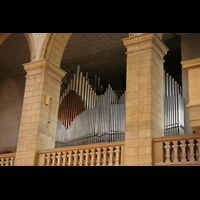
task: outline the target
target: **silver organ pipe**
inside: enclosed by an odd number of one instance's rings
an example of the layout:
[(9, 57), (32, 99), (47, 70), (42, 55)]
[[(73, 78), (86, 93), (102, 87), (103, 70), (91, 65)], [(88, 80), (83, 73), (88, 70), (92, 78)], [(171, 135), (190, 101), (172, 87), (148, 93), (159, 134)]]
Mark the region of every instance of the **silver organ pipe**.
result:
[(87, 109), (89, 109), (89, 105), (90, 93), (90, 84), (88, 84), (87, 95)]
[(85, 88), (84, 101), (84, 105), (87, 110), (87, 95), (88, 85), (88, 81), (86, 79), (85, 84)]
[(167, 136), (176, 135), (180, 135), (184, 134), (184, 100), (182, 96), (181, 87), (169, 74), (164, 71), (164, 78), (165, 76), (164, 83), (164, 90), (165, 88), (164, 95), (165, 93), (164, 102), (164, 135)]
[(78, 93), (80, 97), (82, 93), (81, 94), (82, 88), (82, 79), (83, 73), (81, 71), (79, 81), (79, 91), (78, 89), (79, 92)]
[(82, 92), (81, 93), (82, 101), (84, 101), (84, 96), (85, 92), (84, 94), (85, 90), (85, 76), (83, 76), (82, 81)]
[(79, 80), (80, 66), (79, 64), (77, 68), (76, 81), (75, 79), (76, 85), (75, 89), (76, 93), (78, 93), (78, 89), (79, 83), (78, 85)]

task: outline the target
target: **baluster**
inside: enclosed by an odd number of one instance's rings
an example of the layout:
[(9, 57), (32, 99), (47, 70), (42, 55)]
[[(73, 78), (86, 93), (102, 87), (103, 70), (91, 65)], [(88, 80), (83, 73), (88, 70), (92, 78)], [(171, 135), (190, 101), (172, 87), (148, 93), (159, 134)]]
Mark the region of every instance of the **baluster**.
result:
[(74, 152), (73, 156), (74, 160), (73, 166), (77, 166), (78, 154), (77, 155), (78, 151), (76, 150), (74, 151), (72, 152)]
[(50, 166), (51, 164), (51, 160), (50, 153), (47, 153), (45, 157), (46, 157), (47, 163), (46, 167), (47, 166)]
[(12, 156), (10, 159), (10, 166), (13, 166), (14, 162), (14, 158)]
[(197, 152), (198, 152), (196, 156), (198, 161), (200, 161), (200, 139), (197, 139), (198, 144), (197, 142), (196, 146), (197, 144), (197, 150), (198, 148)]
[(170, 163), (170, 150), (171, 146), (170, 148), (170, 142), (165, 142), (165, 144), (164, 148), (166, 151), (166, 158), (165, 163)]
[(52, 153), (52, 154), (51, 158), (52, 162), (51, 166), (55, 166), (56, 164), (56, 153)]
[(96, 166), (101, 166), (101, 157), (102, 153), (101, 152), (101, 148), (97, 148), (96, 150), (97, 150), (96, 154), (97, 154)]
[(63, 152), (62, 159), (63, 159), (62, 166), (67, 166), (67, 152)]
[(109, 152), (108, 150), (109, 154), (109, 159), (108, 166), (113, 166), (113, 160), (114, 150), (113, 152), (114, 148), (115, 147), (109, 147)]
[(89, 166), (89, 154), (90, 156), (89, 151), (91, 150), (87, 149), (85, 151), (85, 166)]
[(56, 157), (57, 159), (57, 166), (61, 166), (61, 152), (58, 152)]
[(174, 162), (174, 153), (173, 142), (169, 143), (171, 144), (170, 147), (171, 145), (170, 152), (170, 162)]
[(180, 162), (178, 160), (178, 152), (179, 144), (178, 146), (179, 141), (174, 141), (173, 150), (174, 148), (174, 158), (173, 162), (176, 163)]
[(84, 150), (79, 150), (80, 154), (79, 152), (79, 166), (83, 166), (84, 162), (83, 164), (84, 152), (83, 154)]
[(90, 161), (91, 165), (90, 163), (91, 166), (95, 166), (95, 162), (96, 158), (95, 160), (96, 153), (95, 149), (91, 149), (91, 154), (90, 152), (91, 158), (91, 163)]
[(188, 145), (190, 154), (189, 157), (190, 157), (189, 160), (191, 162), (195, 162), (194, 155), (194, 140), (188, 140), (189, 144)]
[(5, 158), (5, 166), (9, 166), (9, 158)]
[(198, 161), (198, 151), (197, 140), (194, 140), (194, 155), (195, 161)]
[(103, 159), (102, 166), (107, 166), (107, 158), (108, 156), (107, 147), (104, 147), (103, 150), (102, 154), (103, 152)]
[(116, 155), (115, 162), (115, 164), (113, 165), (118, 166), (120, 165), (120, 146), (115, 147), (116, 151), (115, 149), (114, 151)]
[(5, 159), (6, 158), (2, 158), (1, 161), (1, 166), (5, 166), (5, 161), (4, 163)]
[(67, 156), (68, 158), (68, 166), (72, 166), (72, 151), (69, 151)]
[(182, 150), (182, 157), (181, 162), (187, 162), (186, 157), (186, 147), (185, 140), (181, 140), (180, 142), (181, 142), (180, 146)]

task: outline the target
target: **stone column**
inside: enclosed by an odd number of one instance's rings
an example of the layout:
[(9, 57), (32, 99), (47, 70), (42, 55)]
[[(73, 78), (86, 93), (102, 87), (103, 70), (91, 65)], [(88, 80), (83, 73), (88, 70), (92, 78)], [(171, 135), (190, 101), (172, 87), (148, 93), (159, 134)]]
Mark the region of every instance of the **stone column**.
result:
[[(18, 138), (18, 142), (15, 161), (15, 166), (32, 166), (37, 165), (38, 159), (37, 151), (43, 149), (48, 149), (55, 148), (55, 142), (57, 122), (57, 115), (58, 111), (59, 103), (60, 90), (61, 80), (66, 74), (63, 70), (54, 65), (45, 59), (40, 61), (24, 64), (24, 68), (27, 72), (25, 89), (23, 105), (21, 119), (20, 129)], [(44, 105), (45, 95), (47, 95), (51, 98), (49, 105)]]
[(194, 59), (186, 61), (181, 62), (182, 65), (184, 70), (187, 72), (188, 76), (188, 81), (189, 99), (189, 103), (186, 107), (189, 109), (190, 115), (190, 120), (189, 120), (191, 128), (193, 128), (196, 132), (200, 134), (200, 58), (196, 58), (198, 59)]
[(153, 165), (153, 149), (152, 138), (157, 137), (164, 136), (164, 99), (163, 66), (164, 60), (163, 58), (166, 54), (168, 50), (156, 33), (143, 33), (145, 34), (136, 35), (122, 40), (127, 49), (127, 66), (126, 89), (126, 114), (125, 147), (125, 156), (124, 165)]

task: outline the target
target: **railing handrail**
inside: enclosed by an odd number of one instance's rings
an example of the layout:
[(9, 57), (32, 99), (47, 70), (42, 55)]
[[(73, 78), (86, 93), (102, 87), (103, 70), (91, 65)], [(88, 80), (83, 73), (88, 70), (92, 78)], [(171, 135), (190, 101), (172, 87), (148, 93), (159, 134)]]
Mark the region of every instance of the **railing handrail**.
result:
[(153, 138), (153, 142), (159, 142), (174, 141), (184, 140), (195, 139), (200, 139), (200, 134), (186, 134), (188, 135), (183, 135), (169, 136), (161, 137)]
[(0, 154), (0, 159), (5, 158), (11, 158), (16, 156), (16, 153), (7, 153), (5, 154)]
[(123, 141), (119, 141), (115, 142), (112, 142), (96, 143), (85, 145), (74, 146), (68, 147), (64, 147), (51, 149), (39, 150), (38, 153), (38, 166), (119, 166), (124, 164), (124, 146), (125, 142)]
[(39, 150), (38, 153), (39, 154), (53, 153), (65, 151), (71, 151), (80, 150), (91, 149), (98, 148), (119, 146), (124, 146), (125, 142), (123, 141), (118, 141), (116, 142), (108, 142), (96, 143), (85, 145), (73, 146), (69, 147), (65, 147), (50, 149)]

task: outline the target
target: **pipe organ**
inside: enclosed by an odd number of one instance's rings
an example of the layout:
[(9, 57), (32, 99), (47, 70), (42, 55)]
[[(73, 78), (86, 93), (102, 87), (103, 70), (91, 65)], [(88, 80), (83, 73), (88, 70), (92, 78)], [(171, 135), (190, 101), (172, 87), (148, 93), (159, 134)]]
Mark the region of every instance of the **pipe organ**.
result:
[(56, 139), (56, 147), (69, 146), (80, 145), (98, 142), (106, 142), (119, 141), (124, 140), (125, 130), (125, 91), (119, 98), (109, 84), (104, 93), (103, 92), (103, 85), (101, 85), (101, 78), (95, 75), (94, 80), (89, 80), (87, 71), (85, 77), (80, 70), (80, 66), (77, 67), (77, 72), (70, 81), (70, 82), (67, 86), (67, 88), (63, 94), (60, 98), (60, 104), (58, 114), (57, 132)]
[[(95, 75), (94, 80), (89, 80), (87, 71), (85, 77), (80, 70), (80, 66), (77, 67), (77, 72), (70, 81), (62, 96), (60, 98), (60, 104), (58, 113), (58, 117), (56, 141), (56, 147), (72, 146), (100, 142), (105, 142), (120, 141), (125, 139), (125, 104), (126, 90), (119, 98), (109, 84), (104, 93), (103, 90), (103, 85), (101, 85), (101, 78)], [(184, 100), (182, 96), (182, 88), (169, 74), (164, 71), (164, 135), (166, 136), (184, 134)]]
[(164, 134), (165, 136), (178, 135), (183, 135), (184, 133), (184, 100), (182, 96), (182, 88), (169, 74), (165, 72), (165, 69), (164, 71)]

